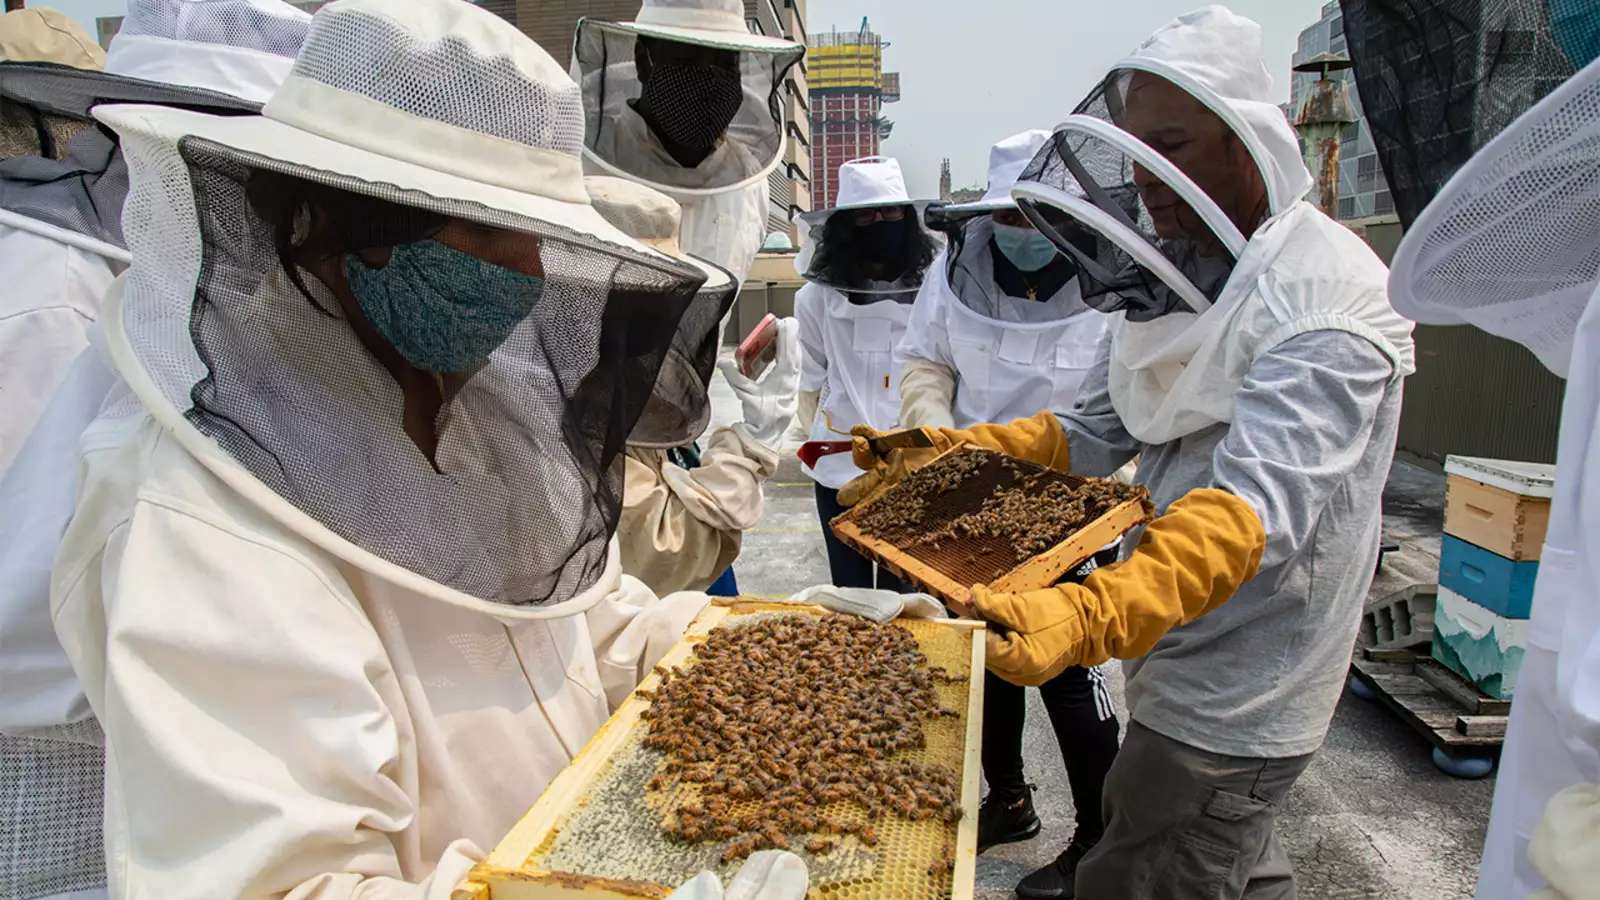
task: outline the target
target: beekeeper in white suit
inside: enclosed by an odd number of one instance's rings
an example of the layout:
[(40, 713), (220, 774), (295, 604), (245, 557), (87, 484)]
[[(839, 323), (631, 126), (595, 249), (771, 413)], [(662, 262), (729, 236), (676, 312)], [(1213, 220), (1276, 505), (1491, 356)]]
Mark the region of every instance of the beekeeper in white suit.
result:
[(502, 836), (708, 600), (702, 593), (657, 597), (621, 571), (610, 528), (621, 502), (621, 443), (641, 411), (681, 315), (705, 280), (703, 271), (632, 241), (594, 212), (582, 181), (579, 91), (548, 55), (505, 21), (463, 0), (340, 0), (318, 12), (292, 73), (258, 117), (224, 117), (141, 105), (96, 111), (122, 142), (132, 181), (123, 221), (134, 264), (106, 299), (104, 323), (109, 353), (135, 402), (114, 404), (83, 435), (81, 499), (53, 569), (52, 606), (57, 632), (107, 737), (105, 836), (115, 897), (447, 897), (475, 859)]
[(1025, 219), (1010, 196), (1011, 187), (1051, 134), (1047, 130), (1031, 130), (1006, 138), (990, 148), (987, 191), (979, 201), (931, 208), (928, 215), (951, 239), (945, 252), (932, 264), (915, 302), (906, 332), (894, 351), (901, 370), (902, 426), (964, 427), (987, 422), (1005, 422), (1047, 409), (1068, 411), (1093, 363), (1105, 326), (1105, 316), (1082, 301), (1075, 265)]
[[(633, 23), (583, 18), (576, 29), (571, 74), (582, 86), (586, 113), (585, 158), (588, 171), (632, 180), (666, 194), (681, 207), (681, 245), (686, 252), (724, 268), (741, 285), (766, 234), (769, 202), (768, 173), (779, 163), (786, 141), (781, 110), (771, 102), (788, 71), (804, 54), (803, 44), (750, 33), (738, 0), (647, 0)], [(739, 552), (743, 531), (757, 524), (763, 511), (762, 484), (777, 471), (780, 438), (793, 415), (798, 365), (795, 322), (781, 322), (777, 356), (769, 371), (751, 380), (729, 363), (721, 368), (744, 408), (744, 422), (716, 432), (700, 447), (708, 404), (705, 393), (734, 297), (728, 295), (717, 319), (698, 308), (686, 315), (657, 389), (656, 413), (676, 405), (691, 412), (682, 418), (646, 414), (629, 440), (624, 516), (619, 528), (625, 570), (660, 592), (689, 589), (736, 593), (729, 566)]]
[[(1124, 545), (1124, 560), (1075, 583), (1023, 594), (974, 593), (976, 610), (1005, 630), (990, 632), (990, 670), (1017, 683), (1037, 683), (1068, 667), (1124, 657), (1131, 725), (1105, 783), (1106, 835), (1082, 860), (1057, 860), (1077, 897), (1155, 897), (1209, 883), (1225, 897), (1293, 896), (1293, 870), (1271, 827), (1283, 801), (1323, 740), (1339, 696), (1379, 546), (1382, 488), (1392, 460), (1405, 375), (1412, 371), (1411, 325), (1387, 304), (1385, 267), (1359, 238), (1302, 199), (1312, 184), (1262, 58), (1260, 26), (1217, 5), (1177, 18), (1122, 61), (1052, 137), (1012, 191), (1025, 213), (1080, 265), (1088, 304), (1111, 312), (1111, 339), (1070, 413), (932, 435), (937, 446), (966, 438), (1090, 475), (1105, 476), (1139, 454), (1137, 481), (1149, 487), (1160, 517)], [(875, 460), (864, 434), (857, 447), (878, 478), (893, 477), (892, 460)], [(1092, 252), (1073, 243), (1070, 224), (1096, 230)], [(1216, 852), (1157, 853), (1163, 847), (1204, 848)]]
[[(839, 189), (834, 206), (802, 215), (803, 246), (795, 265), (807, 282), (794, 298), (802, 352), (799, 405), (800, 422), (813, 440), (841, 440), (856, 424), (891, 429), (900, 416), (900, 371), (893, 350), (904, 335), (915, 297), (939, 248), (936, 238), (921, 222), (926, 203), (910, 199), (899, 162), (888, 157), (869, 157), (844, 163), (839, 170)], [(805, 471), (816, 483), (816, 497), (833, 583), (843, 587), (905, 590), (898, 579), (838, 541), (826, 525), (840, 510), (837, 491), (859, 473), (848, 453), (823, 457)]]
[[(279, 0), (133, 0), (106, 57), (105, 73), (65, 70), (45, 65), (9, 65), (0, 70), (0, 95), (6, 102), (1, 116), (28, 117), (14, 127), (0, 122), (0, 131), (47, 136), (52, 146), (0, 143), (15, 150), (0, 157), (0, 281), (9, 287), (0, 298), (0, 356), (9, 364), (0, 371), (0, 474), (4, 473), (77, 355), (88, 346), (87, 334), (107, 285), (127, 265), (119, 221), (126, 177), (113, 140), (88, 126), (90, 103), (134, 102), (190, 105), (198, 108), (253, 111), (286, 75), (311, 17)], [(35, 117), (49, 125), (35, 129)]]
[(103, 895), (105, 878), (99, 812), (103, 790), (99, 727), (54, 633), (49, 612), (49, 568), (76, 501), (78, 439), (116, 384), (95, 324), (104, 290), (128, 262), (120, 221), (127, 187), (126, 167), (114, 135), (93, 126), (89, 104), (154, 103), (234, 113), (254, 112), (289, 71), (311, 16), (278, 0), (137, 0), (129, 5), (105, 73), (26, 65), (0, 65), (0, 131), (33, 136), (34, 146), (0, 142), (24, 154), (0, 159), (0, 284), (0, 385), (0, 625), (0, 751), (7, 759), (0, 782), (0, 820), (19, 826), (0, 830), (0, 896)]
[(782, 109), (777, 100), (787, 72), (805, 56), (803, 43), (750, 33), (740, 0), (646, 0), (633, 22), (614, 22), (586, 17), (578, 22), (572, 57), (572, 76), (582, 86), (586, 116), (585, 159), (589, 171), (637, 180), (674, 198), (682, 208), (682, 245), (689, 254), (712, 261), (743, 281), (767, 232), (769, 193), (767, 176), (781, 161), (786, 142)]
[(738, 556), (743, 531), (759, 521), (762, 508), (761, 483), (777, 470), (777, 445), (792, 416), (798, 369), (797, 337), (793, 320), (780, 322), (780, 348), (774, 365), (756, 385), (732, 369), (726, 376), (755, 388), (743, 394), (745, 420), (713, 431), (695, 468), (674, 465), (668, 454), (696, 441), (704, 432), (710, 417), (709, 383), (717, 362), (719, 324), (732, 305), (739, 285), (720, 267), (685, 256), (679, 241), (679, 207), (671, 198), (642, 184), (607, 176), (588, 176), (586, 183), (597, 212), (631, 237), (675, 257), (689, 259), (705, 271), (709, 279), (682, 318), (642, 416), (628, 437), (624, 503), (618, 528), (623, 570), (660, 593), (708, 589)]
[(1508, 127), (1462, 167), (1416, 220), (1396, 255), (1389, 289), (1397, 309), (1421, 322), (1472, 325), (1522, 344), (1567, 383), (1560, 430), (1554, 498), (1535, 591), (1530, 629), (1502, 760), (1476, 894), (1481, 900), (1533, 897), (1561, 900), (1593, 897), (1600, 880), (1600, 607), (1594, 586), (1600, 582), (1600, 334), (1600, 193), (1600, 156), (1593, 141), (1600, 124), (1600, 63), (1591, 63)]
[[(1070, 412), (1105, 334), (1106, 316), (1082, 302), (1077, 264), (1030, 224), (1011, 197), (1012, 186), (1050, 137), (1050, 131), (1030, 130), (1000, 140), (990, 149), (987, 190), (979, 201), (930, 208), (927, 218), (949, 237), (947, 248), (932, 264), (914, 303), (908, 326), (893, 355), (901, 368), (900, 426), (965, 428), (989, 422), (1006, 422), (1045, 410)], [(1068, 849), (1078, 859), (1097, 843), (1104, 827), (1100, 801), (1106, 775), (1117, 750), (1119, 727), (1102, 670), (1074, 665), (1040, 686), (1039, 692), (1057, 737), (1072, 793), (1076, 822)], [(1022, 737), (1026, 718), (1026, 689), (989, 674), (984, 685), (983, 769), (988, 791), (979, 813), (979, 849), (1032, 838), (1042, 830), (1024, 765)], [(1019, 898), (1054, 897), (1067, 882), (1054, 862), (1022, 879), (1016, 888)], [(1101, 559), (1115, 560), (1114, 546)]]

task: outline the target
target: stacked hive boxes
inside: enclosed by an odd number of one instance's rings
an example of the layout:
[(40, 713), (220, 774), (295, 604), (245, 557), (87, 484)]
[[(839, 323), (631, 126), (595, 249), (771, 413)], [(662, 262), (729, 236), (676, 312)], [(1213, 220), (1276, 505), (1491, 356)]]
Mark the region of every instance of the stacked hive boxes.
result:
[(1524, 652), (1539, 557), (1548, 522), (1553, 485), (1554, 466), (1453, 456), (1446, 459), (1447, 499), (1432, 656), (1495, 698), (1511, 699)]

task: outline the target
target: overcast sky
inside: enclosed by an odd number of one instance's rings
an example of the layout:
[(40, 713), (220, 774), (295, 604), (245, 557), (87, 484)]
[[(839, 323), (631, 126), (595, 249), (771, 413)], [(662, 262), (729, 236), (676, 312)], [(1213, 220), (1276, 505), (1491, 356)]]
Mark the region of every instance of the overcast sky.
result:
[[(810, 32), (856, 31), (864, 14), (874, 30), (892, 44), (885, 52), (885, 69), (901, 72), (902, 100), (885, 106), (884, 115), (896, 123), (883, 151), (900, 159), (914, 196), (936, 196), (940, 159), (950, 157), (954, 187), (985, 185), (988, 147), (1000, 138), (1031, 128), (1050, 128), (1063, 119), (1107, 68), (1171, 18), (1204, 5), (1202, 0), (807, 0), (807, 25)], [(1324, 0), (1228, 0), (1227, 5), (1263, 25), (1267, 62), (1281, 100), (1288, 100), (1290, 58), (1300, 31), (1317, 20)]]
[[(940, 159), (950, 157), (955, 187), (984, 186), (988, 146), (1001, 138), (1028, 128), (1050, 128), (1062, 119), (1107, 68), (1168, 20), (1203, 4), (1199, 0), (808, 0), (807, 27), (813, 32), (858, 30), (862, 16), (892, 44), (885, 52), (887, 70), (901, 72), (903, 100), (884, 109), (896, 128), (883, 149), (901, 160), (913, 195), (928, 197), (936, 195)], [(1290, 58), (1300, 31), (1317, 20), (1323, 0), (1228, 0), (1233, 9), (1258, 21), (1264, 27), (1267, 61), (1281, 99), (1288, 100)], [(38, 0), (77, 18), (94, 35), (94, 16), (121, 13), (126, 0)]]

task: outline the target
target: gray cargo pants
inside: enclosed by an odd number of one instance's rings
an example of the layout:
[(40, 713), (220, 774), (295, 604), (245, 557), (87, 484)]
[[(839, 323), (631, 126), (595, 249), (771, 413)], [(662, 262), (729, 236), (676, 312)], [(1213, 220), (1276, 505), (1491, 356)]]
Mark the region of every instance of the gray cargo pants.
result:
[(1291, 900), (1297, 895), (1290, 861), (1274, 836), (1274, 819), (1292, 785), (1309, 763), (1312, 755), (1280, 759), (1252, 759), (1211, 753), (1164, 736), (1133, 721), (1105, 784), (1103, 807), (1107, 827), (1103, 838), (1078, 866), (1075, 885), (1079, 900), (1246, 900)]

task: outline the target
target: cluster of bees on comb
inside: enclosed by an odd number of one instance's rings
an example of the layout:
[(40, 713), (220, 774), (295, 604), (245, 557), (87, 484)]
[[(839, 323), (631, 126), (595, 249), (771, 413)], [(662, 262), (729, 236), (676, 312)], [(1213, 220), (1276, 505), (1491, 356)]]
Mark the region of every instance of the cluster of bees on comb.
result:
[[(682, 670), (665, 670), (643, 714), (649, 726), (643, 744), (666, 755), (646, 789), (658, 791), (680, 784), (697, 786), (664, 815), (663, 832), (684, 842), (725, 841), (723, 862), (732, 862), (760, 849), (804, 849), (813, 854), (828, 853), (848, 834), (870, 848), (879, 841), (874, 824), (888, 815), (914, 821), (933, 819), (953, 823), (961, 817), (959, 776), (955, 771), (895, 756), (926, 747), (925, 722), (961, 715), (940, 705), (936, 684), (967, 681), (931, 667), (908, 630), (847, 615), (776, 615), (713, 631), (696, 650), (694, 664)], [(840, 804), (853, 804), (865, 811), (866, 817), (840, 815)]]

